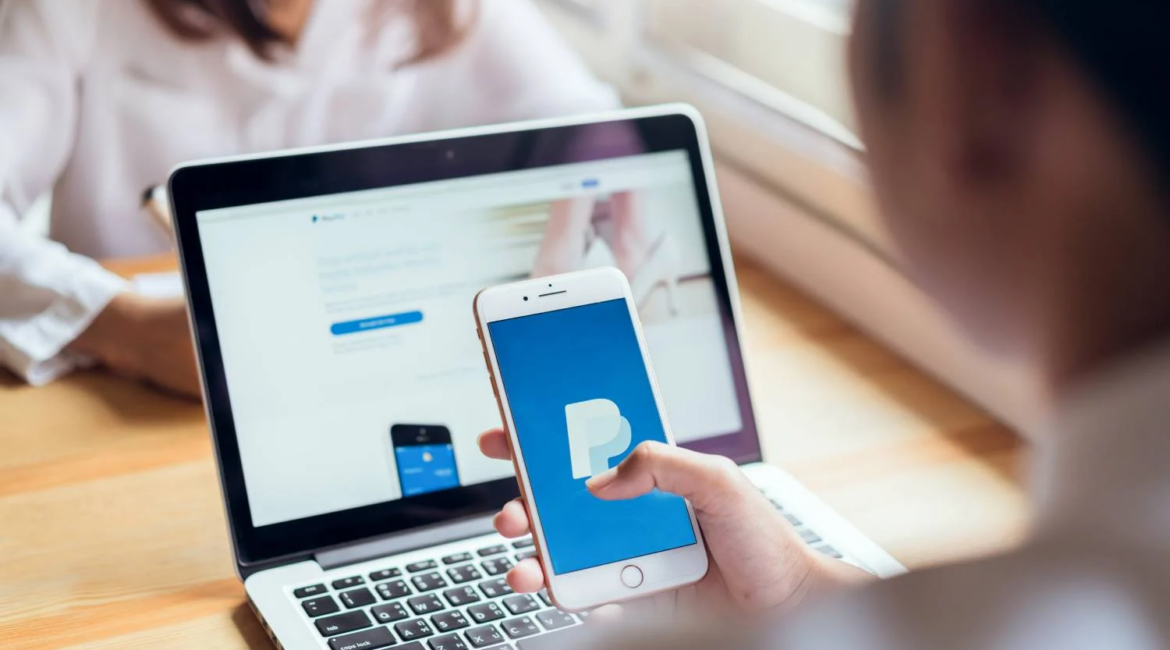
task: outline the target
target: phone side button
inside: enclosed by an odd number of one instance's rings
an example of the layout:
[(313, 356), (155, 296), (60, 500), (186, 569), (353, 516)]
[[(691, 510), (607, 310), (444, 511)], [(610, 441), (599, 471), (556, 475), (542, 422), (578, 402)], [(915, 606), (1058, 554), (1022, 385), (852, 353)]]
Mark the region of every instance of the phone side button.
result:
[(621, 582), (627, 587), (633, 589), (642, 585), (644, 578), (643, 573), (640, 568), (634, 565), (628, 565), (621, 570), (620, 576)]

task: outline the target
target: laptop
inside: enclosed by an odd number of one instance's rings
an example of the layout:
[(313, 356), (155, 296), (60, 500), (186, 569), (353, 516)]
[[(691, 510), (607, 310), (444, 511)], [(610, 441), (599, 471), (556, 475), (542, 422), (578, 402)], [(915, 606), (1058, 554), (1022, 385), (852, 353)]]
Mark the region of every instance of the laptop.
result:
[(539, 274), (606, 265), (620, 268), (630, 279), (676, 440), (685, 447), (734, 459), (814, 549), (886, 577), (903, 567), (783, 471), (764, 463), (744, 367), (735, 277), (704, 127), (696, 110), (686, 106), (665, 106), (586, 117), (506, 125), (192, 163), (174, 171), (169, 187), (182, 267), (236, 566), (251, 605), (278, 646), (295, 650), (537, 648), (583, 621), (581, 616), (555, 610), (546, 594), (513, 594), (503, 574), (533, 552), (531, 539), (507, 540), (492, 531), (492, 515), (518, 492), (511, 464), (483, 458), (476, 447), (477, 435), (501, 422), (471, 315), (472, 297), (482, 288)]

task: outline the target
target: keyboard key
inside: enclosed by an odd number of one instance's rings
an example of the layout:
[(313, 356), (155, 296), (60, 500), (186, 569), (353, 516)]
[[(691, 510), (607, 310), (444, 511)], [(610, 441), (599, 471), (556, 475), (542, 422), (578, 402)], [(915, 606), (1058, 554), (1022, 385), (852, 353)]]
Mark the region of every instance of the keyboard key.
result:
[(402, 571), (397, 568), (391, 568), (373, 572), (369, 574), (369, 578), (371, 581), (376, 582), (398, 577), (402, 575)]
[(411, 594), (412, 592), (405, 582), (401, 580), (396, 580), (392, 582), (383, 583), (376, 585), (376, 589), (383, 600), (393, 600)]
[(437, 568), (437, 563), (433, 560), (425, 560), (408, 564), (405, 569), (410, 573), (416, 573), (430, 569), (434, 569)]
[(432, 650), (467, 650), (468, 646), (464, 642), (458, 634), (449, 634), (430, 639), (428, 643)]
[(482, 563), (484, 571), (489, 575), (493, 576), (505, 573), (513, 566), (512, 562), (506, 557), (499, 557), (486, 560)]
[(400, 603), (396, 602), (388, 604), (374, 607), (370, 610), (376, 621), (380, 623), (390, 623), (409, 618), (410, 614)]
[(448, 590), (443, 592), (444, 596), (451, 605), (455, 607), (477, 602), (481, 600), (479, 593), (471, 586), (465, 586)]
[(406, 641), (432, 636), (434, 633), (424, 619), (413, 619), (394, 624), (394, 629), (401, 638)]
[(470, 644), (474, 648), (482, 648), (499, 644), (505, 641), (504, 637), (494, 625), (486, 625), (467, 630), (464, 634)]
[(547, 606), (552, 607), (553, 605), (552, 601), (546, 589), (542, 589), (538, 594), (539, 597), (543, 603)]
[(358, 610), (316, 620), (315, 624), (322, 636), (330, 637), (370, 627), (372, 623), (364, 611)]
[(376, 602), (374, 595), (367, 588), (362, 588), (344, 592), (339, 595), (340, 599), (347, 609), (352, 609), (372, 604)]
[(830, 545), (825, 545), (814, 548), (818, 551), (833, 558), (838, 559), (842, 559), (843, 557), (842, 553)]
[(447, 582), (438, 572), (434, 572), (412, 577), (411, 581), (417, 591), (424, 592), (448, 586)]
[(360, 576), (355, 576), (337, 580), (332, 583), (333, 589), (346, 589), (365, 584), (365, 580)]
[(530, 596), (526, 594), (518, 594), (505, 598), (503, 601), (506, 608), (514, 615), (525, 614), (540, 609), (540, 605)]
[(471, 625), (461, 611), (455, 610), (454, 611), (442, 612), (431, 617), (431, 621), (434, 627), (440, 632), (447, 632), (461, 629)]
[(502, 619), (506, 615), (503, 610), (494, 601), (468, 607), (468, 612), (476, 623), (484, 623)]
[(534, 546), (534, 541), (530, 538), (525, 538), (520, 540), (513, 542), (513, 547), (516, 549), (521, 549), (530, 548)]
[(302, 599), (308, 597), (326, 593), (326, 588), (324, 584), (318, 584), (295, 589), (293, 593), (294, 598)]
[(390, 646), (396, 643), (396, 639), (387, 627), (379, 627), (372, 629), (328, 640), (329, 645), (332, 650), (373, 650)]
[(482, 548), (477, 551), (478, 555), (482, 557), (501, 554), (507, 552), (505, 545), (494, 545), (488, 547)]
[(540, 632), (540, 630), (528, 616), (523, 616), (505, 621), (502, 625), (505, 633), (512, 639), (516, 639), (534, 635)]
[[(415, 641), (399, 646), (395, 647), (395, 650), (428, 650), (423, 644), (422, 642)], [(497, 649), (492, 650), (505, 650), (502, 648)]]
[(447, 573), (453, 583), (459, 584), (483, 578), (483, 576), (474, 565), (469, 564), (448, 569)]
[(329, 596), (322, 596), (322, 597), (306, 600), (301, 603), (304, 610), (307, 615), (313, 618), (338, 612), (340, 608), (334, 599)]
[(433, 594), (427, 594), (409, 599), (406, 602), (415, 614), (420, 615), (438, 611), (445, 609), (445, 606), (439, 598)]
[(468, 552), (464, 552), (446, 556), (442, 558), (442, 562), (449, 565), (472, 560), (473, 558), (472, 554)]
[(786, 513), (782, 516), (793, 526), (797, 526), (798, 527), (802, 525), (802, 521), (790, 514)]
[(497, 579), (485, 581), (478, 584), (479, 588), (487, 598), (494, 598), (506, 595), (511, 594), (512, 590), (504, 578), (497, 578)]
[(577, 622), (571, 615), (555, 610), (547, 610), (537, 613), (535, 616), (539, 623), (547, 630), (552, 631), (573, 625)]
[(812, 531), (807, 529), (802, 529), (798, 531), (803, 541), (808, 544), (816, 544), (823, 541), (819, 535)]
[(515, 554), (515, 558), (517, 562), (519, 562), (529, 558), (536, 557), (537, 554), (535, 550), (530, 549)]

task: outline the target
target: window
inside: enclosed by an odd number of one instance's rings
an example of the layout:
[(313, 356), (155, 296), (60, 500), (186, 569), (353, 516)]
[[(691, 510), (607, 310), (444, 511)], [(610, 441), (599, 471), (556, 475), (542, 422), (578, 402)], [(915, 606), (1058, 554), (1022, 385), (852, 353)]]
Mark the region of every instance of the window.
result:
[(850, 99), (845, 84), (844, 40), (847, 36), (849, 3), (842, 0), (649, 0), (646, 4), (646, 34), (654, 45), (674, 55), (693, 69), (762, 104), (856, 148)]
[(541, 0), (548, 14), (600, 74), (619, 86), (630, 105), (682, 100), (699, 106), (709, 122), (714, 148), (721, 163), (735, 168), (871, 250), (886, 251), (887, 239), (874, 214), (859, 158), (860, 149), (846, 76), (846, 45), (854, 0)]

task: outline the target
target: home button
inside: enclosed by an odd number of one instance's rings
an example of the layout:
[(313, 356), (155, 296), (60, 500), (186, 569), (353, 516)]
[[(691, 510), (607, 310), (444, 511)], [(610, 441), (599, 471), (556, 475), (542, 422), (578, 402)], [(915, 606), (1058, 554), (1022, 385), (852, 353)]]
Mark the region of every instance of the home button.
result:
[(622, 583), (627, 587), (633, 589), (642, 585), (644, 577), (642, 572), (637, 566), (629, 565), (622, 569), (620, 576)]

